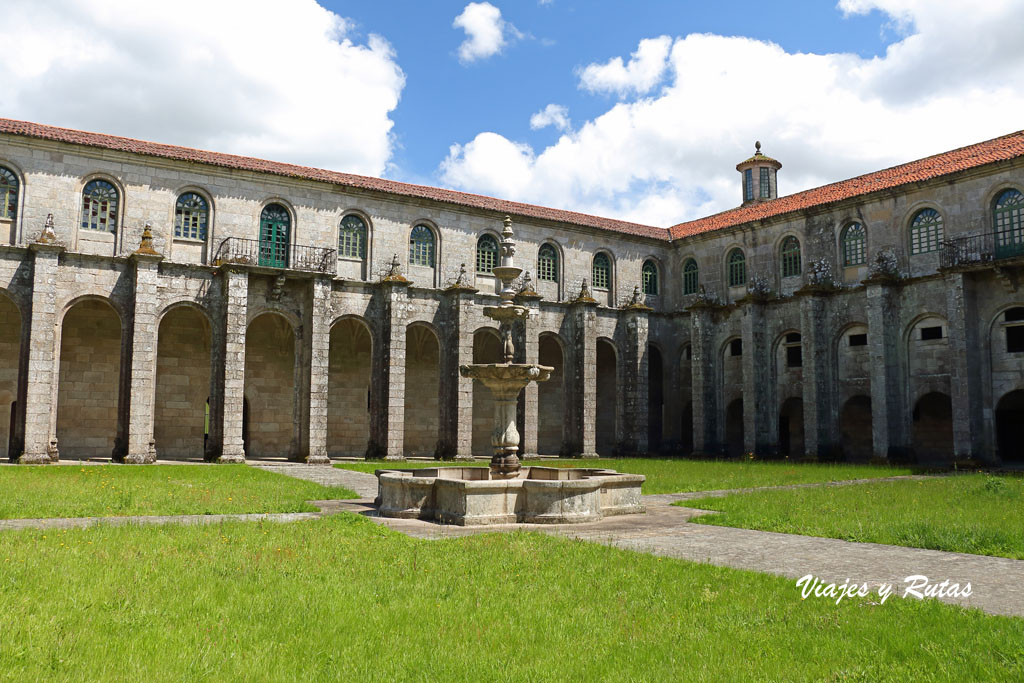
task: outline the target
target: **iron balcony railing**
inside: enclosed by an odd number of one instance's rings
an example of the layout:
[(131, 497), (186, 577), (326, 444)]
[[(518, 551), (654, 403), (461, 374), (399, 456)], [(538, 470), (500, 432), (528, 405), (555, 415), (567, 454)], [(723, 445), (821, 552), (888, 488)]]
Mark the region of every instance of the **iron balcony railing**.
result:
[(304, 245), (293, 245), (279, 242), (230, 237), (222, 241), (218, 249), (214, 260), (215, 264), (230, 263), (240, 263), (282, 269), (288, 269), (324, 273), (335, 273), (337, 259), (335, 249)]
[(944, 268), (987, 263), (993, 261), (1024, 256), (1024, 230), (1009, 230), (1001, 232), (967, 236), (944, 241), (941, 248), (940, 259), (940, 266)]

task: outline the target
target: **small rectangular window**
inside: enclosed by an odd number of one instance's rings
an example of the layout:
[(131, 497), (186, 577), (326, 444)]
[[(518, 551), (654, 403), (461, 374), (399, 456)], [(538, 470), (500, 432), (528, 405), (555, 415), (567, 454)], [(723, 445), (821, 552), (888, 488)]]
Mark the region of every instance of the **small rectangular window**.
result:
[(744, 173), (744, 201), (748, 201), (754, 199), (754, 190), (752, 169), (747, 168)]
[(921, 327), (921, 341), (942, 339), (942, 326), (934, 326), (930, 327)]
[(733, 339), (730, 344), (730, 355), (735, 357), (736, 356), (742, 356), (742, 339)]
[(798, 333), (787, 333), (785, 338), (785, 342), (790, 344), (795, 343), (799, 343), (801, 340), (801, 335)]
[(867, 333), (861, 333), (859, 334), (853, 334), (849, 335), (849, 346), (863, 346), (867, 345)]
[(1024, 326), (1010, 326), (1006, 328), (1006, 349), (1008, 353), (1013, 353), (1024, 352)]
[(770, 188), (770, 178), (769, 174), (770, 172), (768, 168), (762, 167), (760, 170), (760, 198), (767, 199), (771, 197)]
[(802, 346), (798, 345), (786, 346), (786, 353), (787, 367), (794, 368), (802, 367)]

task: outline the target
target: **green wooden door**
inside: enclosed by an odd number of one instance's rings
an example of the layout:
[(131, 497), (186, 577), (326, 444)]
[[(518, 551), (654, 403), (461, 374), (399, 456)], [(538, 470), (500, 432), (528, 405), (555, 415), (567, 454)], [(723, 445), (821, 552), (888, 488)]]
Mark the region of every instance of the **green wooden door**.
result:
[(261, 214), (260, 228), (259, 265), (278, 268), (286, 268), (288, 264), (288, 251), (290, 240), (290, 216), (282, 206), (273, 204), (266, 207)]

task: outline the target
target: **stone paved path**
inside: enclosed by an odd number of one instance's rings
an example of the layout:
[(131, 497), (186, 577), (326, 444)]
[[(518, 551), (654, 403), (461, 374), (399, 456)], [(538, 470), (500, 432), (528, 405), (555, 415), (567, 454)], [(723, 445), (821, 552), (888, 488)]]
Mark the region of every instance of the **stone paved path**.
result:
[(275, 463), (271, 464), (255, 463), (250, 463), (251, 467), (286, 475), (327, 486), (344, 486), (354, 491), (362, 498), (375, 498), (377, 494), (377, 477), (371, 473), (365, 473), (342, 469), (326, 465), (309, 465), (302, 463)]

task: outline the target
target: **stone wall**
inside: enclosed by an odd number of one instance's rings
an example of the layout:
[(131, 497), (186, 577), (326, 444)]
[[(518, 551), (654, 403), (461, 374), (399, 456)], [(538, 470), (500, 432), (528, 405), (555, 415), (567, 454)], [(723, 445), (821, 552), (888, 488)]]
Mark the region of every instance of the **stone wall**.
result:
[(404, 453), (408, 456), (434, 456), (439, 438), (439, 392), (440, 374), (439, 357), (440, 351), (437, 336), (430, 328), (420, 324), (409, 325), (407, 336), (405, 362), (406, 366), (405, 419)]
[(207, 400), (210, 396), (211, 360), (211, 333), (209, 324), (202, 312), (190, 307), (178, 307), (167, 312), (160, 323), (157, 356), (156, 387), (154, 409), (154, 436), (157, 455), (161, 458), (203, 458), (205, 444)]
[(348, 318), (338, 322), (331, 328), (330, 339), (328, 397), (328, 425), (327, 442), (328, 452), (331, 457), (361, 457), (365, 455), (369, 439), (369, 398), (372, 343), (369, 330), (364, 323), (356, 319)]
[(250, 323), (246, 333), (245, 356), (245, 398), (248, 403), (246, 457), (290, 457), (297, 447), (295, 440), (295, 332), (290, 322), (281, 315), (269, 313), (258, 316)]
[(17, 401), (21, 332), (21, 316), (15, 304), (6, 296), (0, 294), (0, 458), (9, 457), (8, 447), (11, 440), (12, 409)]
[(555, 368), (549, 379), (538, 386), (538, 454), (543, 455), (559, 455), (563, 447), (564, 433), (564, 385), (565, 379), (563, 354), (562, 347), (556, 337), (550, 334), (540, 336), (539, 349), (539, 364)]

